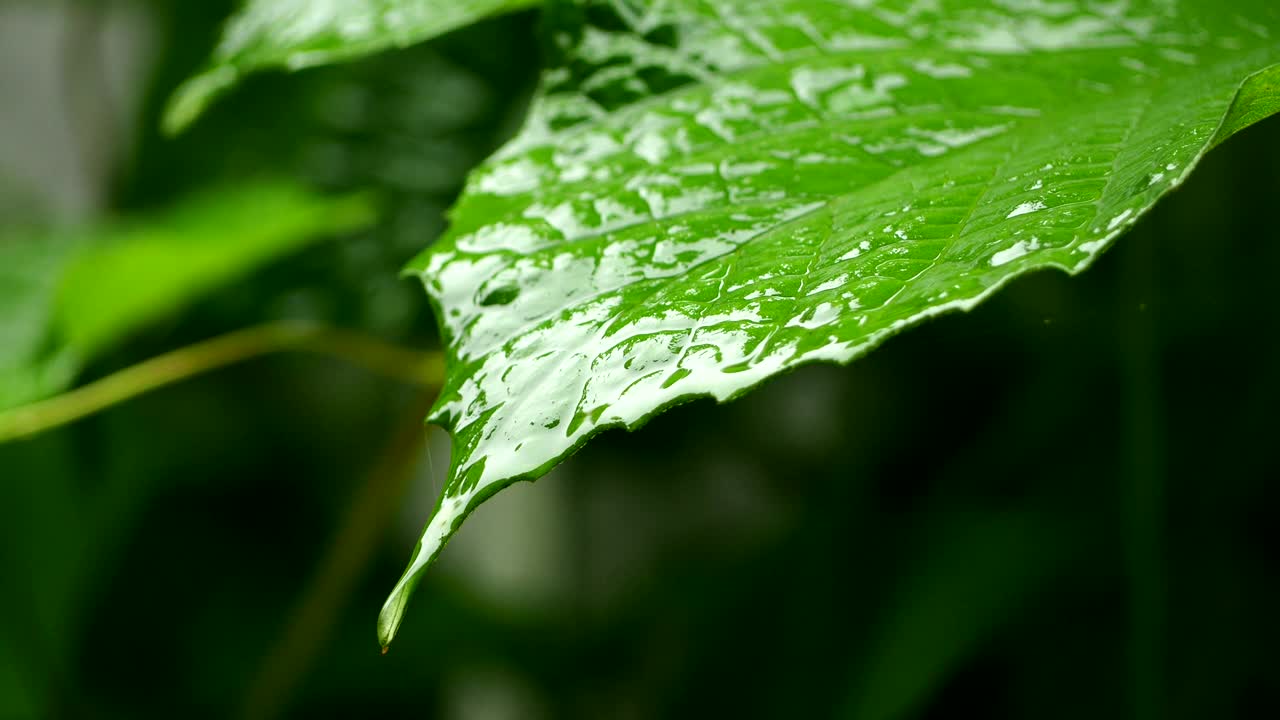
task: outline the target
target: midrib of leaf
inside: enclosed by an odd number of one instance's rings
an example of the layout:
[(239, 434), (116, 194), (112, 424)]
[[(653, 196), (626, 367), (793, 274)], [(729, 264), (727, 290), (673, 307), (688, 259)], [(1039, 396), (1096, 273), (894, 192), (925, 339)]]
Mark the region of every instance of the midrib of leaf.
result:
[[(1105, 107), (1091, 106), (1084, 110), (1075, 109), (1053, 115), (1033, 118), (1010, 116), (1009, 128), (999, 135), (984, 139), (948, 155), (953, 164), (962, 165), (969, 161), (970, 156), (1006, 141), (1008, 146), (1001, 164), (992, 170), (992, 182), (1004, 172), (1005, 166), (1015, 153), (1023, 135), (1029, 131), (1042, 131), (1048, 124), (1066, 128), (1081, 125), (1081, 120), (1092, 115), (1108, 115), (1112, 111)], [(785, 234), (792, 225), (816, 213), (828, 211), (838, 203), (853, 204), (884, 186), (902, 182), (920, 171), (920, 165), (900, 169), (885, 166), (889, 173), (880, 178), (871, 180), (854, 192), (828, 200), (796, 217), (774, 226), (729, 251), (725, 255), (733, 254), (770, 235)], [(750, 143), (763, 136), (776, 140), (811, 131), (826, 134), (888, 123), (909, 123), (922, 117), (946, 114), (938, 111), (927, 113), (909, 113), (888, 118), (867, 118), (844, 121), (845, 125), (833, 127), (838, 121), (818, 120), (828, 124), (790, 128), (780, 133), (763, 132), (738, 138), (735, 143)], [(607, 288), (596, 294), (553, 309), (517, 328), (513, 335), (522, 334), (570, 310), (586, 306), (603, 296), (615, 292), (629, 285), (648, 284), (656, 287), (673, 277), (688, 276), (698, 269), (722, 260), (723, 254), (707, 258), (699, 264), (677, 269), (670, 274)], [(572, 238), (555, 246), (558, 251), (576, 245), (588, 245), (606, 243), (611, 235), (658, 221), (669, 221), (695, 216), (715, 217), (724, 214), (724, 208), (701, 209), (604, 228), (600, 231)], [(733, 146), (708, 144), (682, 157), (682, 162), (716, 161), (731, 158)], [(995, 185), (989, 181), (970, 205), (956, 231), (946, 238), (951, 244), (965, 234), (972, 216)], [(514, 208), (499, 216), (475, 213), (471, 215), (489, 218), (489, 222), (513, 221), (519, 218), (520, 208)], [(688, 94), (706, 89), (698, 86), (685, 86), (653, 98), (668, 101), (679, 94)], [(645, 101), (637, 105), (629, 106), (616, 125), (625, 125), (627, 117), (635, 115), (653, 101)], [(597, 189), (619, 189), (630, 179), (624, 176), (596, 186)], [(745, 77), (762, 69), (759, 64), (736, 69), (730, 76)], [(1155, 93), (1151, 87), (1135, 88), (1135, 93), (1146, 93), (1148, 98), (1143, 107), (1145, 112), (1150, 109)], [(429, 249), (410, 265), (410, 270), (425, 271), (425, 259), (431, 254)], [(583, 181), (558, 188), (558, 194), (567, 194), (590, 183)], [(1063, 264), (1060, 270), (1082, 270), (1094, 257), (1086, 256), (1079, 265)], [(1113, 189), (1113, 177), (1099, 200), (1078, 202), (1100, 208), (1108, 190)], [(803, 57), (778, 64), (784, 67), (795, 67), (814, 55), (810, 52)], [(858, 51), (837, 54), (848, 59), (866, 57), (869, 51)], [(1116, 109), (1125, 110), (1131, 103), (1128, 97), (1113, 102)], [(1251, 60), (1232, 64), (1231, 73), (1250, 66)], [(637, 158), (623, 168), (644, 169), (643, 161)], [(948, 117), (981, 116), (977, 112), (951, 113)], [(1164, 80), (1162, 85), (1180, 85), (1186, 77), (1177, 77), (1176, 81)], [(779, 201), (748, 204), (749, 208), (776, 205)], [(473, 356), (483, 356), (490, 348), (473, 349)], [(461, 203), (454, 214), (461, 215), (468, 212), (468, 208)], [(1129, 133), (1142, 120), (1139, 115), (1130, 126)], [(932, 165), (927, 168), (929, 173), (937, 172), (938, 166)], [(1200, 74), (1189, 67), (1187, 77)], [(583, 131), (571, 127), (566, 134)], [(1211, 145), (1207, 139), (1202, 149), (1207, 150)], [(1118, 155), (1111, 163), (1112, 168), (1120, 160)], [(1183, 175), (1189, 174), (1194, 166), (1189, 166)], [(953, 53), (953, 59), (960, 59), (960, 53)], [(1063, 204), (1055, 207), (1068, 207), (1073, 204)], [(949, 246), (938, 257), (944, 257)]]
[[(755, 73), (774, 73), (796, 68), (817, 57), (836, 58), (851, 62), (881, 59), (886, 54), (913, 56), (922, 54), (945, 61), (971, 60), (982, 53), (962, 53), (931, 46), (923, 50), (919, 48), (862, 49), (829, 53), (803, 52), (772, 65), (757, 64), (745, 65), (698, 83), (678, 87), (629, 105), (595, 124), (583, 123), (555, 133), (551, 137), (560, 142), (597, 131), (602, 127), (622, 128), (653, 107), (671, 103), (681, 97), (706, 94), (716, 86), (735, 79), (751, 79)], [(687, 163), (730, 159), (738, 145), (766, 138), (776, 142), (811, 132), (821, 135), (895, 123), (907, 123), (935, 117), (958, 118), (991, 117), (974, 110), (951, 111), (933, 110), (896, 114), (890, 117), (826, 118), (815, 115), (815, 125), (790, 127), (781, 131), (769, 130), (736, 138), (733, 146), (722, 142), (708, 142), (679, 159)], [(474, 227), (518, 219), (522, 211), (530, 204), (524, 195), (510, 196), (508, 208), (493, 208), (494, 196), (484, 196), (484, 205), (474, 206), (475, 194), (467, 192), (451, 212), (455, 224), (450, 234), (456, 236)], [(580, 188), (619, 189), (631, 179), (625, 171), (651, 169), (652, 165), (636, 155), (616, 167), (620, 176), (600, 184), (585, 180), (558, 184), (552, 189), (536, 191), (531, 198), (536, 201), (551, 196), (563, 196)], [(557, 245), (560, 249), (570, 244), (599, 242), (612, 233), (652, 223), (655, 219), (668, 220), (699, 213), (713, 215), (721, 213), (721, 209), (700, 209), (685, 213), (604, 228)], [(494, 155), (496, 159), (517, 155), (528, 143), (526, 138), (518, 137)], [(428, 249), (409, 265), (408, 271), (424, 272), (432, 250)], [(1040, 119), (1009, 115), (1009, 125), (1024, 128)], [(1058, 56), (1091, 56), (1099, 53), (1097, 48), (1059, 52)], [(888, 172), (880, 182), (906, 170), (885, 165)], [(1246, 62), (1232, 64), (1232, 70), (1251, 66)], [(986, 54), (986, 58), (998, 60), (1008, 55)], [(876, 162), (884, 162), (873, 156), (864, 156)], [(1255, 57), (1266, 57), (1266, 52), (1259, 51)], [(1269, 77), (1265, 70), (1255, 77)], [(1090, 107), (1085, 115), (1096, 111), (1097, 107)], [(1243, 128), (1235, 128), (1223, 139)], [(537, 138), (545, 144), (550, 138)], [(474, 226), (465, 223), (474, 218)]]
[[(892, 48), (846, 50), (835, 53), (799, 52), (776, 64), (747, 64), (717, 75), (702, 76), (701, 82), (683, 85), (630, 104), (594, 124), (586, 122), (553, 133), (551, 137), (563, 141), (599, 131), (601, 127), (622, 128), (652, 108), (669, 104), (683, 97), (707, 94), (713, 89), (734, 80), (749, 80), (756, 73), (775, 73), (785, 69), (794, 69), (815, 58), (837, 58), (852, 62), (883, 59), (887, 55), (912, 56), (922, 54), (921, 48), (898, 47)], [(840, 119), (823, 117), (814, 113), (815, 125), (791, 127), (781, 132), (766, 130), (734, 139), (736, 143), (749, 143), (761, 138), (788, 139), (805, 132), (844, 130), (889, 122), (904, 122), (942, 116), (951, 118), (982, 114), (975, 111), (952, 112), (936, 110), (929, 112), (897, 114), (891, 117), (848, 118), (846, 127), (832, 127)], [(468, 191), (451, 212), (455, 222), (452, 234), (459, 234), (466, 226), (462, 222), (474, 216), (478, 224), (490, 224), (495, 220), (511, 220), (528, 204), (522, 196), (511, 196), (512, 208), (500, 211), (500, 216), (491, 208), (473, 209), (466, 204), (475, 200), (475, 195)], [(685, 162), (728, 158), (733, 148), (721, 142), (705, 142), (700, 149), (681, 157)], [(620, 188), (630, 177), (621, 177), (600, 184), (583, 181), (558, 184), (554, 194), (561, 195), (586, 186)], [(495, 154), (494, 160), (517, 155), (530, 144), (530, 139), (522, 135), (514, 139)], [(936, 46), (936, 53), (948, 60), (972, 59), (977, 53), (961, 53)], [(617, 167), (621, 170), (648, 169), (653, 166), (637, 155)], [(429, 248), (410, 264), (409, 270), (425, 271), (425, 258), (432, 252)], [(602, 231), (585, 237), (595, 239), (606, 234)], [(536, 193), (534, 197), (539, 200), (551, 191)], [(535, 137), (536, 142), (548, 142), (548, 137)], [(606, 229), (611, 233), (629, 226)], [(801, 106), (813, 111), (807, 104), (800, 102)], [(881, 163), (879, 158), (865, 156)]]
[[(665, 267), (637, 264), (635, 274), (616, 273), (582, 293), (570, 287), (560, 303), (521, 299), (496, 310), (475, 304), (486, 285), (507, 271), (535, 293), (572, 277), (553, 265), (625, 248), (630, 236), (653, 253), (672, 240), (676, 220), (728, 219), (734, 211), (771, 206), (725, 178), (720, 162), (709, 194), (738, 201), (705, 201), (686, 212), (665, 214), (641, 193), (649, 215), (580, 234), (546, 214), (576, 197), (588, 207), (639, 180), (654, 188), (654, 174), (706, 160), (748, 161), (762, 156), (742, 151), (743, 143), (775, 143), (831, 132), (834, 125), (879, 128), (923, 117), (825, 117), (801, 101), (779, 113), (780, 128), (757, 123), (754, 135), (713, 137), (663, 159), (657, 168), (632, 145), (577, 164), (554, 165), (557, 150), (581, 138), (608, 138), (689, 98), (710, 99), (724, 82), (771, 90), (765, 79), (783, 77), (820, 58), (830, 67), (860, 63), (869, 75), (906, 69), (888, 60), (917, 57), (941, 64), (985, 57), (976, 51), (940, 52), (931, 44), (833, 54), (807, 51), (732, 67), (720, 75), (637, 100), (557, 132), (548, 131), (558, 99), (545, 97), (536, 105), (531, 128), (474, 177), (453, 215), (455, 228), (412, 266), (426, 279), (454, 360), (451, 377), (432, 418), (454, 431), (454, 469), (409, 569), (384, 608), (379, 635), (389, 641), (419, 574), (468, 511), (512, 480), (534, 478), (596, 433), (611, 427), (633, 428), (667, 407), (700, 396), (729, 400), (781, 371), (816, 361), (847, 362), (904, 328), (945, 311), (970, 308), (1022, 273), (1049, 266), (1077, 273), (1164, 194), (1181, 183), (1216, 137), (1243, 77), (1280, 59), (1279, 49), (1268, 43), (1232, 54), (1206, 44), (1196, 66), (1183, 66), (1134, 40), (1132, 44), (985, 56), (995, 82), (1009, 79), (1057, 81), (1025, 99), (1038, 118), (983, 112), (943, 95), (946, 118), (976, 120), (957, 129), (974, 131), (999, 124), (1000, 133), (897, 169), (859, 144), (843, 149), (839, 166), (852, 189), (832, 192), (825, 176), (800, 174), (797, 164), (780, 163), (800, 179), (775, 205), (795, 212), (778, 221), (706, 251)], [(771, 256), (797, 285), (769, 308), (758, 339), (745, 329), (753, 323), (724, 291), (730, 278), (750, 277)], [(925, 216), (900, 241), (880, 239), (857, 264), (822, 254), (829, 244), (841, 251), (874, 231), (907, 199)], [(719, 345), (716, 357), (752, 350), (734, 366), (726, 359), (682, 387), (693, 348), (705, 331), (730, 325), (742, 347)], [(1158, 78), (1122, 80), (1101, 90), (1067, 82), (1063, 76), (1094, 77), (1129, 54), (1154, 64)], [(623, 375), (611, 353), (665, 335), (678, 339), (666, 359), (638, 370)], [(528, 249), (480, 247), (467, 238), (494, 234), (503, 222), (537, 232)], [(1037, 194), (1011, 184), (1046, 158), (1058, 159), (1064, 148), (1075, 150)], [(534, 173), (505, 195), (487, 186), (507, 162), (528, 159)], [(817, 312), (850, 287), (869, 305), (820, 319)], [(848, 272), (817, 297), (808, 288), (826, 284), (842, 269), (889, 274), (858, 275), (857, 284), (880, 278), (882, 286), (854, 285)], [(1027, 212), (1044, 212), (1021, 220), (1019, 200), (1048, 199), (1052, 190), (1056, 201)], [(819, 125), (801, 125), (785, 113), (798, 107), (818, 118)], [(570, 402), (540, 390), (558, 382), (569, 385)], [(560, 432), (544, 433), (536, 422), (551, 416)], [(599, 171), (560, 179), (566, 168)], [(1028, 232), (1030, 221), (1043, 222), (1042, 238)], [(665, 311), (689, 322), (663, 325)], [(1062, 200), (1085, 190), (1097, 194), (1080, 200)], [(885, 263), (892, 250), (910, 262)], [(598, 373), (605, 373), (605, 390), (594, 386)], [(958, 86), (937, 82), (943, 93)], [(682, 301), (696, 309), (682, 315)]]

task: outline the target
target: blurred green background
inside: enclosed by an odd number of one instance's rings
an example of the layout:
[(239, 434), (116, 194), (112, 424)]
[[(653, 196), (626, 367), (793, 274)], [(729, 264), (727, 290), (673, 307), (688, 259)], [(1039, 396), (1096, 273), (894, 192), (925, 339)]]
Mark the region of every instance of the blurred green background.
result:
[[(373, 628), (378, 609), (408, 557), (447, 468), (448, 437), (422, 427), (424, 392), (329, 358), (278, 353), (192, 379), (34, 438), (0, 445), (0, 719), (194, 717), (668, 718), (1280, 718), (1280, 553), (1276, 406), (1280, 396), (1280, 336), (1274, 314), (1280, 243), (1272, 216), (1280, 190), (1280, 118), (1272, 118), (1216, 149), (1189, 182), (1079, 279), (1050, 272), (1024, 278), (971, 314), (948, 316), (899, 337), (851, 367), (807, 367), (725, 407), (702, 401), (667, 412), (637, 433), (607, 433), (538, 483), (516, 485), (479, 509), (420, 588), (396, 645), (381, 657)], [(377, 221), (358, 232), (328, 227), (311, 243), (165, 313), (86, 365), (82, 383), (193, 342), (264, 322), (305, 320), (424, 350), (438, 346), (425, 294), (398, 269), (438, 234), (466, 172), (517, 128), (538, 69), (537, 13), (495, 19), (419, 46), (328, 69), (252, 78), (176, 140), (160, 136), (157, 123), (167, 95), (208, 56), (231, 0), (0, 1), (0, 240), (161, 214), (191, 194), (268, 178), (294, 180), (322, 193), (369, 193)]]

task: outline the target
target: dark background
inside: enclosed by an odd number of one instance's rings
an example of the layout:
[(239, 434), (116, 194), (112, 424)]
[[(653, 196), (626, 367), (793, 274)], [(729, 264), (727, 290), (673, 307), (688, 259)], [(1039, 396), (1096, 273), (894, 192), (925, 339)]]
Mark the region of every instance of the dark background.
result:
[[(447, 466), (447, 437), (419, 432), (419, 392), (330, 360), (286, 354), (256, 360), (148, 395), (39, 438), (0, 447), (0, 718), (286, 717), (597, 718), (732, 717), (825, 718), (1280, 718), (1277, 402), (1280, 398), (1280, 337), (1275, 316), (1280, 246), (1273, 215), (1280, 192), (1280, 118), (1272, 118), (1215, 150), (1188, 183), (1079, 278), (1049, 272), (1023, 278), (972, 313), (947, 316), (904, 334), (850, 367), (806, 367), (724, 407), (703, 401), (672, 410), (633, 434), (609, 432), (538, 483), (514, 486), (477, 512), (420, 587), (395, 646), (381, 657), (373, 629), (379, 606), (405, 564)], [(155, 210), (198, 188), (264, 174), (300, 177), (325, 190), (379, 190), (381, 220), (373, 230), (324, 242), (257, 273), (140, 334), (90, 368), (87, 380), (206, 337), (280, 317), (309, 319), (425, 349), (438, 344), (424, 293), (398, 269), (437, 234), (465, 173), (517, 127), (537, 70), (536, 13), (490, 21), (427, 44), (335, 68), (253, 78), (176, 140), (157, 134), (166, 96), (207, 57), (231, 3), (152, 0), (143, 3), (0, 3), (0, 154), (4, 216), (82, 219)]]

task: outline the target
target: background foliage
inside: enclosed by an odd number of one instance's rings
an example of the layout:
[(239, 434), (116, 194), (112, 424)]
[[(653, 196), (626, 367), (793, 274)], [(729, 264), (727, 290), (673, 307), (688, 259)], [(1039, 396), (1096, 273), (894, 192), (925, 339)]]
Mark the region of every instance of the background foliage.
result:
[[(805, 367), (724, 408), (703, 401), (671, 411), (636, 434), (607, 433), (537, 485), (518, 485), (479, 511), (423, 585), (396, 647), (380, 658), (370, 626), (441, 484), (447, 444), (437, 433), (420, 442), (421, 392), (324, 358), (274, 355), (163, 390), (49, 434), (0, 448), (0, 717), (293, 716), (676, 717), (710, 713), (751, 717), (1269, 717), (1280, 710), (1271, 654), (1277, 640), (1276, 463), (1270, 444), (1280, 377), (1280, 339), (1265, 331), (1280, 248), (1265, 209), (1280, 191), (1280, 125), (1272, 118), (1216, 150), (1185, 186), (1081, 277), (1029, 275), (971, 314), (942, 319), (907, 333), (849, 368)], [(231, 3), (149, 2), (0, 4), (0, 117), (0, 205), (6, 243), (166, 214), (212, 189), (268, 177), (327, 193), (370, 193), (377, 210), (373, 226), (309, 237), (306, 246), (149, 323), (86, 361), (82, 382), (225, 331), (281, 319), (329, 324), (419, 348), (438, 344), (423, 294), (397, 272), (441, 227), (466, 172), (516, 129), (536, 72), (535, 13), (516, 14), (345, 66), (250, 78), (176, 140), (158, 133), (165, 102), (181, 80), (203, 66)], [(332, 552), (335, 538), (361, 538), (369, 554)]]

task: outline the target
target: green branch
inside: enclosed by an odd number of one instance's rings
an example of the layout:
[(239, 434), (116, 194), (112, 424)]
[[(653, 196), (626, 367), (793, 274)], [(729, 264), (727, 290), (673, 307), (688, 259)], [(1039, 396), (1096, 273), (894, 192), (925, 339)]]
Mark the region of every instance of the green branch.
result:
[(431, 389), (439, 387), (445, 369), (441, 353), (405, 349), (356, 332), (292, 323), (276, 323), (236, 331), (155, 357), (58, 396), (0, 413), (0, 443), (28, 437), (80, 419), (106, 408), (175, 382), (263, 355), (281, 352), (301, 352), (331, 356), (405, 384)]

